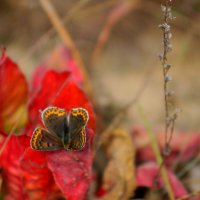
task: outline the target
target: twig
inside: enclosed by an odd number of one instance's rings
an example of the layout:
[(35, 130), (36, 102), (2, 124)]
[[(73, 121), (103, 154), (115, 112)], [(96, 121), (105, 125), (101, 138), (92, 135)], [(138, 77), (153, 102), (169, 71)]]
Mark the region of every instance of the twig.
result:
[(22, 112), (21, 112), (17, 119), (15, 123), (9, 132), (8, 136), (7, 136), (2, 145), (0, 149), (0, 157), (1, 155), (5, 149), (11, 137), (16, 129), (17, 126), (19, 122), (19, 120), (22, 116)]
[(200, 190), (196, 190), (198, 191), (195, 191), (191, 193), (177, 199), (175, 200), (187, 200), (192, 197), (196, 196), (200, 194)]
[(85, 67), (80, 54), (73, 41), (69, 33), (64, 27), (62, 23), (60, 18), (57, 13), (50, 1), (51, 0), (39, 0), (40, 3), (42, 7), (46, 13), (54, 27), (63, 41), (64, 43), (69, 49), (75, 61), (78, 65), (84, 77), (84, 86), (87, 92), (91, 95), (92, 95), (92, 87)]
[(188, 172), (196, 166), (200, 161), (200, 157), (195, 157), (195, 158), (185, 165), (180, 171), (180, 172), (177, 173), (177, 175), (180, 179), (181, 178)]
[(137, 7), (139, 2), (138, 0), (128, 0), (124, 1), (121, 1), (120, 4), (115, 5), (113, 9), (111, 11), (108, 16), (105, 24), (97, 39), (97, 41), (94, 49), (92, 54), (91, 61), (92, 66), (94, 65), (97, 59), (101, 53), (103, 48), (108, 40), (115, 25), (123, 18), (130, 13), (133, 9)]
[(156, 159), (158, 166), (163, 166), (160, 168), (160, 172), (163, 179), (164, 185), (169, 196), (170, 200), (175, 200), (174, 194), (169, 180), (165, 165), (164, 164), (161, 153), (160, 152), (159, 146), (156, 139), (155, 134), (153, 131), (148, 119), (147, 118), (141, 106), (139, 106), (139, 113), (140, 113), (142, 118), (144, 122), (144, 124), (147, 130), (147, 132), (151, 142), (151, 146), (153, 151), (156, 158)]
[(175, 122), (180, 111), (180, 109), (176, 109), (172, 114), (172, 109), (170, 109), (170, 99), (172, 95), (173, 97), (174, 92), (169, 90), (168, 85), (168, 84), (172, 79), (173, 78), (169, 75), (169, 71), (171, 67), (171, 65), (167, 63), (167, 54), (172, 50), (171, 39), (172, 36), (171, 29), (168, 21), (174, 19), (171, 12), (171, 8), (169, 4), (170, 0), (166, 0), (166, 4), (161, 6), (163, 13), (164, 19), (164, 23), (158, 26), (163, 32), (163, 53), (160, 54), (159, 57), (162, 64), (163, 72), (163, 77), (164, 81), (163, 86), (164, 95), (165, 111), (165, 145), (163, 153), (164, 157), (168, 156), (169, 155), (171, 151), (170, 149), (170, 145), (172, 138), (173, 135)]
[[(51, 36), (55, 33), (55, 29), (52, 27), (47, 31), (36, 41), (34, 43), (29, 49), (25, 55), (19, 63), (23, 63), (22, 64), (34, 54), (42, 45), (43, 44), (50, 39)], [(64, 16), (63, 23), (65, 23), (71, 20), (77, 13), (89, 0), (80, 0), (72, 9), (71, 8), (65, 17)], [(84, 8), (83, 10), (85, 10)], [(76, 16), (77, 18), (77, 15)]]
[[(67, 14), (62, 21), (63, 23), (64, 24), (65, 24), (71, 20), (74, 19), (82, 19), (87, 16), (89, 16), (89, 17), (104, 9), (113, 5), (116, 4), (116, 0), (110, 0), (106, 2), (100, 3), (96, 5), (96, 4), (89, 7), (90, 6), (85, 7), (84, 6), (86, 5), (84, 4), (89, 3), (87, 2), (92, 0), (83, 0), (85, 1), (80, 0)], [(21, 59), (19, 63), (22, 63), (22, 67), (23, 65), (23, 63), (30, 58), (42, 45), (52, 37), (55, 32), (55, 29), (52, 27), (47, 31), (37, 40), (34, 43), (29, 49), (26, 53), (24, 57)], [(84, 8), (83, 10), (83, 6)]]

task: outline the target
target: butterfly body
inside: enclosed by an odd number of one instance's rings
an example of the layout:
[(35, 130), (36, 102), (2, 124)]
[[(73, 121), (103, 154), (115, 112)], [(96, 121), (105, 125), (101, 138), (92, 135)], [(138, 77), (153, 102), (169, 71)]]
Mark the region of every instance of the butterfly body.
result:
[(33, 133), (30, 143), (33, 150), (49, 151), (61, 149), (70, 150), (80, 150), (84, 147), (86, 140), (86, 133), (85, 128), (87, 124), (89, 116), (87, 110), (83, 108), (75, 108), (70, 111), (68, 115), (65, 110), (60, 108), (54, 107), (48, 107), (41, 112), (41, 117), (44, 125), (47, 129), (36, 128)]

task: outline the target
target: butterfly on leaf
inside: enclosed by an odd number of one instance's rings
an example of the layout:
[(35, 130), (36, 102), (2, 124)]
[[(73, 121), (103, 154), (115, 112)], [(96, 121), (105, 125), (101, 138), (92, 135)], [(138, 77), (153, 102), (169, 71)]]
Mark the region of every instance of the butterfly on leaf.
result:
[(70, 150), (81, 150), (84, 148), (86, 141), (86, 130), (85, 130), (89, 117), (87, 110), (83, 108), (72, 108), (68, 115), (65, 110), (60, 108), (54, 107), (48, 107), (41, 112), (41, 116), (44, 126), (47, 128), (45, 129), (39, 127), (34, 130), (30, 143), (31, 147), (35, 150), (48, 151), (61, 149)]

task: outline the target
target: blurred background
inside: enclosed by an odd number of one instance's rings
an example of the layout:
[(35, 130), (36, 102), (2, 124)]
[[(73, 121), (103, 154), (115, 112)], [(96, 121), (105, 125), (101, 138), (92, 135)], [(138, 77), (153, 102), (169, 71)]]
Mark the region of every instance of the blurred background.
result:
[[(50, 0), (61, 19), (65, 27), (71, 35), (76, 46), (79, 51), (87, 69), (93, 87), (93, 91), (99, 103), (105, 110), (105, 115), (110, 119), (116, 114), (119, 109), (125, 105), (135, 97), (142, 86), (145, 85), (139, 100), (147, 116), (150, 120), (154, 127), (164, 128), (164, 120), (163, 85), (162, 67), (157, 55), (162, 52), (162, 32), (157, 26), (163, 22), (163, 15), (161, 9), (161, 5), (162, 1), (154, 0), (100, 0)], [(173, 102), (176, 106), (180, 107), (183, 111), (178, 118), (176, 125), (176, 130), (193, 131), (199, 131), (200, 127), (200, 114), (199, 110), (200, 94), (200, 74), (199, 70), (200, 48), (200, 0), (178, 0), (172, 2), (173, 15), (177, 18), (171, 22), (172, 34), (172, 51), (168, 56), (168, 61), (172, 66), (170, 73), (173, 79), (169, 86), (175, 91)], [(1, 0), (0, 9), (0, 45), (6, 47), (9, 55), (18, 64), (29, 80), (32, 73), (35, 69), (44, 59), (49, 54), (55, 49), (57, 45), (62, 44), (62, 40), (57, 34), (42, 7), (40, 1), (26, 0)], [(130, 111), (124, 126), (129, 128), (137, 124), (143, 124), (137, 109), (134, 105)], [(144, 84), (147, 79), (148, 83)]]

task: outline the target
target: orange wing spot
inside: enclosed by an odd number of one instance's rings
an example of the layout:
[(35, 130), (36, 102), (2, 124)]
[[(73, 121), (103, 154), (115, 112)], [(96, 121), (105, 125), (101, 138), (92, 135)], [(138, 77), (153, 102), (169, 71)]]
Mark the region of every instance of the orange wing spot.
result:
[(40, 137), (41, 133), (41, 129), (39, 128), (37, 128), (34, 132), (32, 137), (31, 144), (33, 148), (36, 148), (37, 147), (36, 143), (37, 144), (38, 137)]
[(84, 121), (87, 121), (88, 117), (87, 111), (86, 110), (82, 108), (77, 108), (79, 109), (75, 109), (73, 110), (72, 108), (72, 115), (76, 117), (79, 115), (80, 116), (81, 115), (82, 116)]
[(86, 140), (84, 127), (81, 131), (81, 136), (82, 134), (83, 141), (82, 145), (84, 145)]
[(55, 108), (54, 108), (50, 108), (46, 110), (44, 114), (45, 116), (45, 118), (47, 118), (52, 115), (63, 116), (65, 115), (65, 111), (62, 109), (63, 110)]
[(65, 115), (65, 111), (60, 111), (56, 114), (59, 116), (64, 116)]

